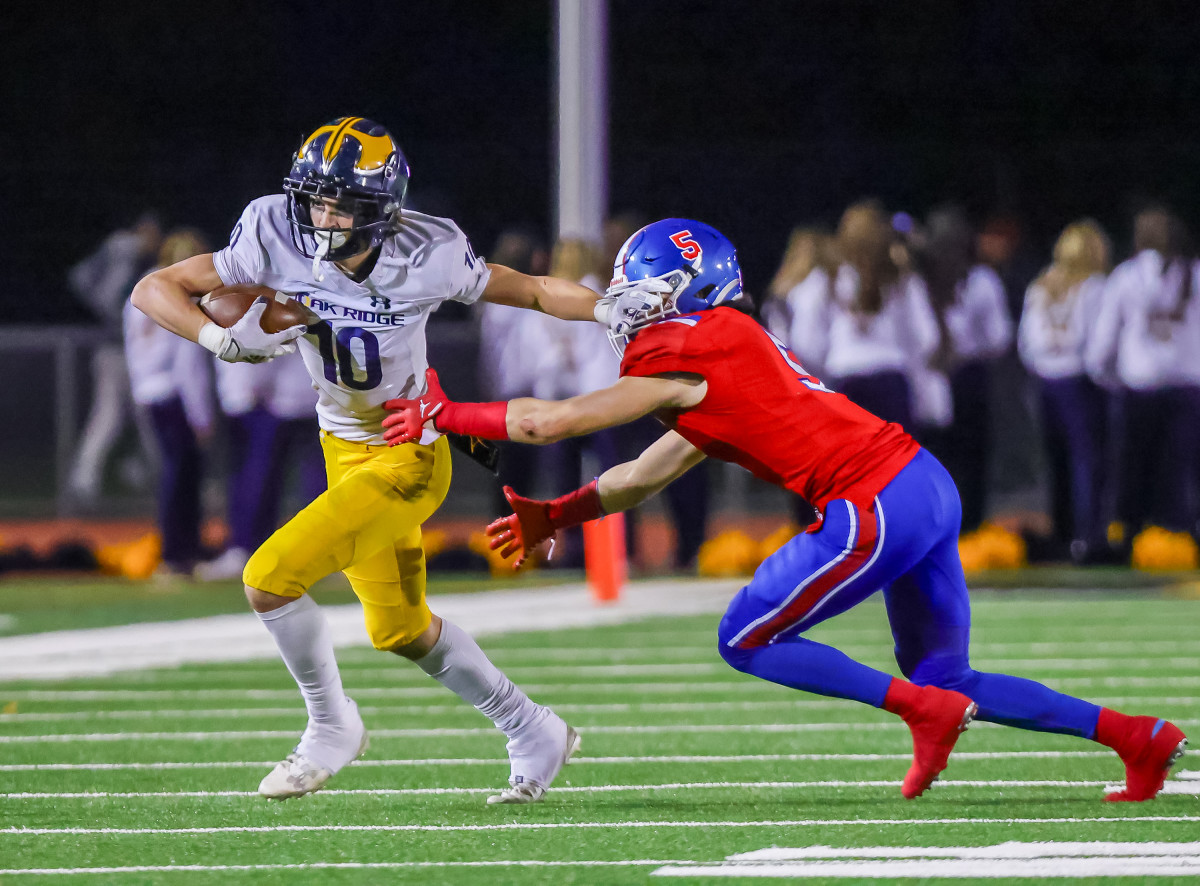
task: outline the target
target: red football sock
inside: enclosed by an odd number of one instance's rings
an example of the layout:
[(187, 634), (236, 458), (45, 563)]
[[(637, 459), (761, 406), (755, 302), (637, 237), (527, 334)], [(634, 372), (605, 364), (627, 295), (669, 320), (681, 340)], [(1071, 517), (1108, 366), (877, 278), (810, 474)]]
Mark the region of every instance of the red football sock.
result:
[(1135, 718), (1107, 708), (1101, 708), (1094, 736), (1095, 741), (1119, 752), (1129, 740), (1135, 725)]
[(903, 680), (893, 678), (887, 692), (882, 706), (884, 710), (902, 717), (915, 708), (921, 696), (921, 687)]

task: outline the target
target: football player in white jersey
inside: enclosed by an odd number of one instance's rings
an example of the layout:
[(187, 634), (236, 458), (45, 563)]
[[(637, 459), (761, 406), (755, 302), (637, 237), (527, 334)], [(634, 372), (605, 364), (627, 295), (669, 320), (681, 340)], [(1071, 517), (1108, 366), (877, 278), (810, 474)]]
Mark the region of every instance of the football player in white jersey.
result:
[[(313, 792), (365, 750), (368, 737), (355, 703), (344, 694), (326, 619), (306, 592), (316, 580), (343, 570), (363, 605), (367, 630), (376, 648), (404, 656), (481, 711), (507, 735), (511, 785), (488, 799), (489, 803), (536, 803), (579, 745), (579, 737), (558, 715), (531, 700), (492, 664), (465, 631), (429, 612), (420, 528), (447, 495), (451, 459), (446, 438), (432, 432), (407, 446), (385, 446), (381, 425), (385, 400), (424, 394), (426, 359), (425, 326), (432, 311), (444, 300), (483, 301), (538, 310), (569, 321), (602, 318), (595, 292), (566, 280), (525, 275), (502, 266), (484, 264), (454, 221), (401, 210), (410, 172), (402, 152), (384, 126), (358, 117), (344, 117), (314, 131), (297, 151), (282, 194), (260, 198), (247, 205), (225, 249), (185, 260), (146, 277), (133, 292), (133, 303), (167, 329), (203, 345), (223, 360), (257, 362), (291, 351), (298, 345), (315, 386), (330, 489), (270, 537), (251, 558), (243, 574), (247, 599), (272, 635), (305, 700), (310, 720), (295, 749), (264, 778), (259, 789), (265, 797), (283, 799)], [(229, 330), (215, 325), (197, 308), (196, 297), (226, 284), (260, 284), (295, 295), (319, 320), (269, 335), (258, 324), (265, 305), (255, 305)]]

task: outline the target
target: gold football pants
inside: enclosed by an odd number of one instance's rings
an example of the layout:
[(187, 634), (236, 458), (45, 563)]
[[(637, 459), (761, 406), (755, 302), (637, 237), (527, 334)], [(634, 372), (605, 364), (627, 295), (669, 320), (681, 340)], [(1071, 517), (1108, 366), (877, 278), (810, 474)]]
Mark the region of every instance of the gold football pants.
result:
[(319, 579), (336, 571), (344, 571), (362, 604), (368, 633), (376, 649), (391, 649), (411, 642), (427, 629), (432, 619), (425, 598), (426, 581), (425, 560), (421, 542), (421, 525), (436, 511), (448, 492), (452, 459), (444, 436), (429, 445), (410, 443), (393, 447), (346, 442), (324, 432), (320, 433), (329, 488), (272, 535), (252, 556), (242, 574), (249, 587), (281, 596), (300, 597)]

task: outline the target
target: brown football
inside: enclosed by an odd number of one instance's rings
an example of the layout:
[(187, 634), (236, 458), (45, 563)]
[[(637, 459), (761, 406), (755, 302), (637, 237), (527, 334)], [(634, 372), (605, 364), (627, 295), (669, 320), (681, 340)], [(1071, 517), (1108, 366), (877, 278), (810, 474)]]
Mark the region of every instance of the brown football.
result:
[(286, 294), (277, 292), (265, 286), (245, 284), (237, 284), (216, 289), (200, 298), (199, 308), (212, 320), (220, 326), (226, 328), (233, 326), (260, 297), (268, 298), (268, 305), (261, 318), (260, 325), (265, 332), (271, 333), (281, 331), (297, 324), (311, 324), (318, 318), (307, 308)]

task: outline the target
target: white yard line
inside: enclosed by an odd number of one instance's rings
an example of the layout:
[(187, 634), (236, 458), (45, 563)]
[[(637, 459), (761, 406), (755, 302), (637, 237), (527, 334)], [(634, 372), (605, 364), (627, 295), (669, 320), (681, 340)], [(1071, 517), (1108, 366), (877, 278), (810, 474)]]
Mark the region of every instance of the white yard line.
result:
[[(0, 686), (0, 703), (12, 701), (57, 701), (134, 702), (196, 700), (239, 700), (300, 702), (296, 688), (267, 689), (223, 688), (205, 688), (69, 690), (4, 689)], [(736, 677), (723, 681), (675, 681), (588, 683), (574, 681), (527, 683), (519, 681), (522, 689), (531, 694), (564, 693), (574, 697), (609, 694), (673, 695), (681, 693), (726, 692), (740, 696), (752, 693), (788, 693), (786, 688), (766, 681)], [(1144, 689), (1174, 690), (1200, 687), (1200, 675), (1194, 676), (1145, 678), (1125, 677), (1098, 677), (1051, 679), (1045, 682), (1052, 688), (1066, 692), (1089, 687), (1101, 689)], [(408, 700), (424, 698), (450, 699), (447, 690), (430, 682), (424, 685), (380, 687), (347, 685), (349, 694), (356, 699), (387, 699)], [(1147, 695), (1144, 700), (1151, 703), (1159, 699)]]
[[(293, 707), (193, 709), (136, 709), (0, 714), (0, 726), (11, 723), (84, 721), (94, 719), (102, 720), (193, 719), (230, 719), (304, 716), (304, 707), (298, 704)], [(842, 700), (806, 697), (794, 700), (749, 702), (737, 701), (663, 703), (648, 702), (583, 704), (555, 704), (553, 709), (561, 714), (664, 713), (693, 713), (711, 711), (845, 710), (855, 703)], [(442, 705), (410, 706), (358, 706), (359, 713), (366, 716), (428, 716), (461, 715), (478, 718), (478, 712), (455, 698)]]
[[(689, 764), (786, 762), (811, 762), (822, 761), (843, 762), (899, 761), (912, 759), (911, 753), (845, 753), (841, 754), (757, 754), (711, 755), (607, 756), (590, 756), (579, 758), (589, 765), (618, 765), (656, 763)], [(191, 770), (256, 768), (273, 766), (276, 761), (199, 761), (52, 763), (20, 764), (0, 764), (0, 772), (83, 771)], [(507, 757), (490, 758), (410, 758), (387, 760), (361, 759), (352, 764), (357, 768), (366, 767), (488, 766), (509, 765)], [(1007, 759), (1102, 758), (1114, 757), (1113, 751), (1037, 751), (955, 752), (954, 761)]]
[[(880, 788), (899, 787), (903, 781), (898, 779), (877, 780), (749, 781), (689, 782), (580, 786), (557, 786), (552, 789), (555, 793), (578, 793), (583, 794), (699, 790), (749, 789)], [(190, 791), (106, 791), (20, 792), (0, 793), (0, 799), (13, 800), (42, 799), (110, 799), (153, 798), (166, 799), (187, 798), (258, 797), (258, 791), (240, 790)], [(496, 792), (495, 785), (484, 787), (410, 788), (404, 789), (326, 789), (313, 796), (320, 798), (340, 796), (405, 796), (472, 795)], [(1112, 785), (1109, 780), (985, 780), (939, 779), (933, 787), (938, 790), (957, 787), (993, 787), (1000, 788), (1023, 787), (1099, 787)], [(1200, 793), (1200, 781), (1178, 783), (1189, 793)]]
[(361, 832), (384, 833), (417, 832), (435, 833), (512, 831), (626, 829), (746, 829), (812, 827), (932, 826), (994, 824), (1006, 825), (1021, 824), (1078, 824), (1138, 822), (1185, 823), (1200, 822), (1200, 815), (1172, 816), (1118, 816), (1019, 818), (988, 818), (970, 817), (933, 819), (899, 818), (754, 820), (742, 821), (688, 821), (666, 820), (561, 822), (510, 822), (470, 825), (389, 825), (385, 824), (353, 825), (332, 824), (316, 825), (274, 825), (159, 828), (18, 827), (0, 828), (0, 836), (91, 835), (198, 835), (229, 833), (267, 833)]
[[(278, 653), (270, 636), (253, 613), (177, 621), (6, 637), (0, 648), (0, 681), (91, 676), (189, 663), (275, 659)], [(617, 602), (603, 605), (595, 603), (585, 585), (444, 595), (433, 601), (435, 611), (475, 635), (619, 624), (659, 615), (715, 614), (723, 611), (741, 583), (735, 580), (695, 580), (682, 581), (649, 581), (630, 584)], [(323, 606), (337, 647), (369, 646), (359, 604)]]
[[(688, 724), (602, 725), (584, 727), (587, 734), (646, 734), (767, 732), (771, 733), (897, 730), (908, 729), (902, 720), (878, 722), (830, 722), (783, 724)], [(237, 731), (125, 732), (121, 733), (64, 733), (18, 736), (0, 736), (0, 744), (123, 742), (129, 741), (211, 741), (256, 739), (295, 738), (295, 730), (245, 730)], [(371, 729), (371, 738), (466, 738), (496, 735), (496, 730), (491, 727), (464, 728)], [(1193, 721), (1177, 720), (1178, 724), (1186, 725)]]
[[(704, 660), (712, 653), (715, 643), (704, 644), (648, 646), (644, 644), (633, 646), (582, 646), (525, 648), (505, 647), (488, 649), (489, 657), (506, 667), (513, 667), (521, 660), (554, 660), (581, 663), (590, 658), (604, 660), (645, 659), (658, 663), (689, 659)], [(1200, 652), (1200, 638), (1190, 640), (1159, 641), (1155, 640), (1121, 641), (1087, 640), (1053, 642), (1047, 641), (971, 642), (973, 656), (1017, 657), (1015, 655), (1055, 657), (1055, 653), (1078, 651), (1093, 655), (1121, 655), (1141, 656), (1148, 652), (1161, 655)], [(819, 628), (807, 635), (820, 642), (827, 642), (852, 655), (889, 648), (892, 642), (890, 635), (881, 636), (877, 642), (864, 642), (859, 632), (845, 632), (841, 638), (830, 631)], [(358, 667), (372, 666), (377, 658), (373, 656), (345, 664), (344, 670), (353, 671)]]
[[(109, 690), (0, 690), (0, 701), (156, 701), (186, 699), (215, 699), (286, 700), (299, 702), (298, 689), (189, 688), (181, 687), (168, 690), (117, 689)], [(642, 694), (671, 695), (689, 692), (728, 692), (741, 695), (751, 692), (789, 692), (786, 688), (761, 680), (739, 678), (725, 681), (698, 682), (660, 681), (651, 682), (581, 683), (574, 681), (555, 683), (521, 684), (522, 689), (531, 694), (557, 692), (569, 692), (574, 695), (616, 693), (626, 697), (635, 691)], [(376, 699), (451, 698), (448, 690), (430, 681), (426, 685), (413, 687), (351, 687), (347, 690), (355, 699), (372, 698)]]
[[(1101, 676), (1056, 678), (1047, 682), (1054, 688), (1064, 691), (1074, 688), (1087, 687), (1110, 688), (1193, 688), (1200, 687), (1200, 674), (1195, 675), (1141, 677), (1129, 676)], [(1196, 660), (1192, 666), (1200, 669), (1200, 660)]]
[[(0, 648), (0, 680), (49, 679), (99, 675), (192, 663), (270, 660), (278, 656), (271, 638), (252, 613), (188, 620), (6, 637)], [(632, 623), (652, 616), (720, 614), (743, 582), (739, 580), (688, 580), (640, 581), (629, 585), (615, 604), (597, 605), (584, 585), (444, 595), (433, 601), (435, 610), (475, 635)], [(1078, 614), (1082, 593), (1073, 593), (1070, 599), (1030, 602), (976, 598), (975, 608), (988, 611), (988, 621), (1027, 620), (1032, 610), (1045, 615), (1061, 611)], [(335, 644), (340, 647), (369, 647), (358, 604), (322, 607), (330, 620)], [(1052, 652), (1085, 646), (1084, 638), (1046, 643), (977, 645), (976, 653), (986, 655), (1009, 649)], [(863, 631), (835, 626), (814, 635), (821, 639), (864, 650)], [(986, 660), (1012, 668), (1068, 669), (1062, 658)], [(1090, 647), (1097, 653), (1126, 651), (1135, 656), (1154, 646), (1118, 641), (1098, 641)], [(1088, 597), (1089, 613), (1112, 602), (1116, 618), (1122, 601), (1103, 594)], [(1188, 638), (1165, 640), (1171, 650), (1185, 653), (1197, 647)], [(1194, 666), (1186, 656), (1155, 658), (1169, 668)], [(691, 635), (657, 631), (646, 639), (655, 643)], [(1069, 665), (1080, 668), (1100, 667), (1098, 658), (1072, 661)], [(695, 654), (704, 652), (704, 647), (684, 646)], [(1139, 668), (1139, 658), (1133, 658), (1128, 665)]]
[[(130, 709), (59, 712), (20, 712), (0, 715), (0, 728), (8, 723), (71, 722), (94, 720), (149, 720), (275, 718), (295, 718), (304, 714), (303, 707), (298, 704), (293, 707), (193, 709)], [(728, 701), (661, 703), (648, 702), (580, 704), (554, 704), (554, 710), (561, 714), (589, 714), (642, 713), (647, 714), (743, 711), (783, 711), (846, 710), (854, 705), (853, 701), (807, 697), (790, 700), (768, 701)], [(452, 700), (442, 705), (408, 706), (359, 706), (359, 713), (365, 716), (417, 717), (455, 715), (477, 717), (478, 713), (472, 708)], [(1110, 706), (1135, 704), (1186, 707), (1200, 706), (1200, 697), (1123, 696), (1090, 698), (1093, 703)]]
[(74, 868), (24, 868), (0, 869), (0, 875), (47, 875), (197, 872), (234, 872), (334, 870), (371, 870), (512, 868), (639, 867), (693, 864), (689, 860), (544, 860), (524, 859), (515, 860), (451, 861), (322, 862), (280, 864), (204, 865), (151, 865)]
[[(712, 675), (730, 673), (730, 667), (718, 659), (715, 652), (704, 660), (663, 663), (585, 664), (565, 665), (530, 665), (501, 663), (506, 673), (517, 683), (546, 677), (579, 678), (612, 677)], [(1197, 657), (1157, 656), (1143, 655), (1126, 659), (1104, 658), (1075, 658), (1003, 659), (978, 657), (971, 664), (981, 671), (1019, 674), (1031, 672), (1076, 671), (1110, 671), (1181, 670), (1194, 673), (1199, 666)], [(349, 682), (389, 680), (409, 685), (415, 680), (410, 670), (397, 665), (389, 667), (344, 668), (344, 676)], [(247, 677), (245, 670), (214, 668), (198, 672), (170, 672), (156, 676), (156, 683), (169, 685), (177, 680), (185, 682), (227, 680)], [(838, 648), (854, 657), (850, 649)]]
[(831, 877), (858, 877), (880, 879), (939, 877), (967, 879), (1003, 877), (1077, 877), (1195, 875), (1200, 869), (1200, 843), (1134, 842), (1047, 842), (1025, 843), (1013, 841), (994, 846), (841, 848), (820, 846), (791, 849), (778, 847), (730, 856), (722, 862), (661, 868), (652, 873), (659, 876), (784, 878)]

